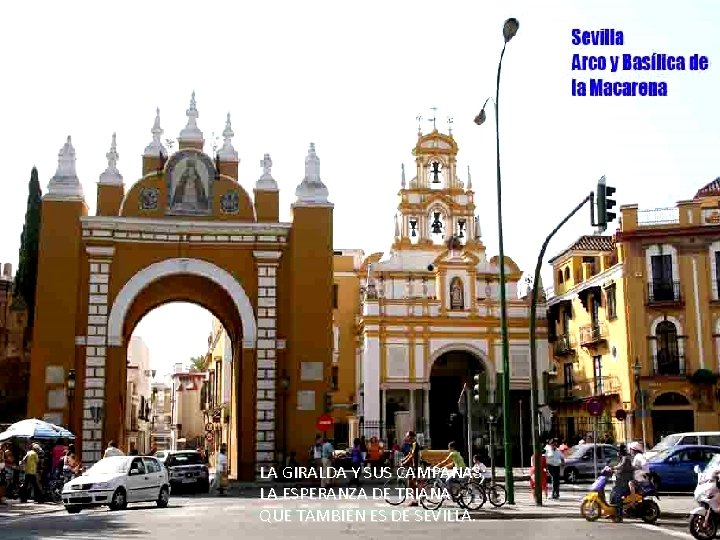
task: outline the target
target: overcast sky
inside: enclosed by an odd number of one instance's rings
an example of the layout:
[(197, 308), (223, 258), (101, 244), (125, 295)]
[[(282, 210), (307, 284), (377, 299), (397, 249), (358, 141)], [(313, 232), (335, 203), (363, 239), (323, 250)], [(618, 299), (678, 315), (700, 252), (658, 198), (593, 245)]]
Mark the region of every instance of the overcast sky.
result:
[[(500, 104), (506, 252), (525, 270), (532, 270), (543, 236), (606, 175), (621, 204), (638, 203), (645, 208), (670, 206), (720, 175), (720, 108), (716, 105), (720, 87), (720, 5), (717, 1), (669, 2), (485, 2), (367, 1), (359, 3), (322, 1), (194, 2), (146, 2), (13, 2), (4, 8), (0, 48), (3, 52), (3, 82), (0, 87), (3, 194), (0, 198), (0, 261), (16, 264), (31, 167), (38, 166), (43, 192), (57, 165), (57, 152), (70, 134), (77, 153), (77, 168), (91, 213), (95, 211), (97, 178), (104, 169), (112, 132), (117, 132), (120, 170), (128, 187), (140, 176), (142, 151), (150, 141), (155, 108), (160, 107), (164, 137), (174, 139), (185, 124), (190, 93), (196, 90), (199, 122), (211, 149), (211, 133), (222, 133), (226, 112), (232, 113), (235, 146), (240, 155), (240, 183), (250, 192), (261, 172), (259, 162), (266, 151), (273, 157), (273, 174), (281, 188), (281, 211), (285, 220), (304, 171), (308, 142), (316, 143), (323, 179), (335, 204), (335, 247), (385, 252), (391, 243), (402, 162), (412, 172), (418, 113), (429, 119), (432, 106), (438, 107), (438, 128), (445, 129), (450, 115), (459, 149), (459, 171), (471, 167), (484, 240), (490, 257), (497, 252), (494, 117), (480, 128), (471, 122), (487, 96), (494, 95), (503, 20), (514, 15), (521, 25), (504, 58)], [(149, 345), (152, 361), (161, 372), (206, 349), (210, 316), (199, 308), (171, 305), (150, 313), (136, 329)], [(711, 67), (706, 72), (571, 73), (572, 54), (700, 54), (710, 55)], [(586, 80), (593, 76), (616, 80), (667, 80), (669, 97), (572, 98), (572, 77)], [(623, 48), (572, 46), (571, 29), (622, 29), (626, 40)], [(560, 232), (548, 251), (551, 256), (581, 234), (592, 232), (585, 211)]]

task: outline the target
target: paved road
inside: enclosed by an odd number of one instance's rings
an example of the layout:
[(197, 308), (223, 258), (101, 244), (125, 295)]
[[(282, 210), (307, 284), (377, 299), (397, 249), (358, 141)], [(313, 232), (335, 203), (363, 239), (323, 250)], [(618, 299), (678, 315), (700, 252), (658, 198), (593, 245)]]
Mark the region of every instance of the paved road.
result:
[[(174, 497), (169, 508), (160, 510), (152, 505), (139, 505), (124, 511), (112, 512), (105, 509), (88, 510), (78, 515), (69, 515), (64, 512), (0, 520), (3, 540), (61, 539), (66, 540), (126, 539), (178, 540), (199, 537), (210, 540), (278, 537), (312, 539), (349, 535), (359, 539), (405, 538), (409, 535), (467, 538), (479, 534), (507, 539), (522, 538), (594, 538), (605, 536), (618, 540), (637, 540), (638, 534), (649, 540), (666, 540), (670, 537), (690, 539), (684, 520), (666, 521), (660, 526), (647, 526), (633, 521), (617, 524), (604, 522), (588, 523), (579, 518), (516, 519), (497, 521), (456, 521), (463, 516), (457, 508), (448, 508), (438, 513), (407, 507), (392, 508), (379, 501), (272, 501), (239, 497), (216, 498), (210, 497)], [(318, 521), (327, 515), (331, 521)]]

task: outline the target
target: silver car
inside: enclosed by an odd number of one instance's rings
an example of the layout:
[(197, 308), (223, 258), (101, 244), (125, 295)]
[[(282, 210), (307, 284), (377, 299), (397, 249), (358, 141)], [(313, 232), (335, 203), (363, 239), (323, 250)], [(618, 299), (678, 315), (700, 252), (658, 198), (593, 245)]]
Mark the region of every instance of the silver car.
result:
[[(566, 483), (576, 483), (580, 478), (587, 477), (596, 477), (596, 472), (595, 467), (597, 463), (597, 473), (599, 473), (605, 466), (618, 460), (618, 449), (614, 445), (585, 443), (571, 448), (561, 469), (561, 475), (564, 479)], [(594, 458), (594, 449), (597, 449), (597, 459)]]

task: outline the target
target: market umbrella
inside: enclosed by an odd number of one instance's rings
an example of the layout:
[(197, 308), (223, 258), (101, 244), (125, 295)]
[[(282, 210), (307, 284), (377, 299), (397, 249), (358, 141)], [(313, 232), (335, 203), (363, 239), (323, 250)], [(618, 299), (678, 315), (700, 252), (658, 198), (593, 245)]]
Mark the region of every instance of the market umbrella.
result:
[(6, 431), (0, 434), (0, 441), (8, 440), (14, 437), (21, 438), (49, 439), (66, 438), (75, 438), (73, 434), (66, 429), (38, 419), (27, 419), (15, 423), (8, 427)]

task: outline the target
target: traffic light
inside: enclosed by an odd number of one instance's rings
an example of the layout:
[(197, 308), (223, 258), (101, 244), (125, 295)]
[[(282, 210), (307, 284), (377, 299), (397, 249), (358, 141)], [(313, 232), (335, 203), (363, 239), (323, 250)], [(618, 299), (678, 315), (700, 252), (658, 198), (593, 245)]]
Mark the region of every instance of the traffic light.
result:
[(327, 412), (331, 412), (332, 408), (332, 397), (330, 393), (329, 392), (325, 392), (324, 397), (324, 412), (329, 413)]
[(597, 224), (601, 231), (605, 231), (608, 224), (616, 219), (616, 212), (608, 211), (616, 206), (616, 201), (611, 198), (616, 192), (616, 188), (607, 186), (605, 177), (604, 176), (598, 181), (597, 190)]
[(481, 376), (480, 374), (476, 374), (473, 378), (474, 382), (473, 391), (473, 397), (474, 401), (479, 402), (480, 400), (480, 395), (481, 387), (480, 382)]

